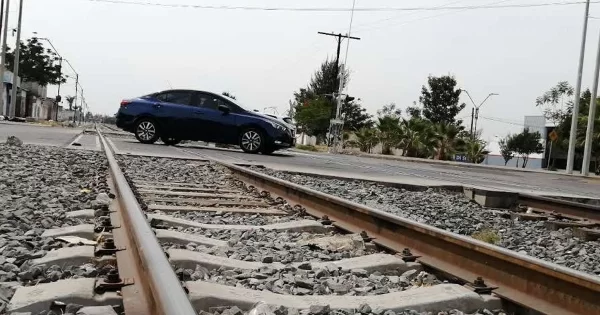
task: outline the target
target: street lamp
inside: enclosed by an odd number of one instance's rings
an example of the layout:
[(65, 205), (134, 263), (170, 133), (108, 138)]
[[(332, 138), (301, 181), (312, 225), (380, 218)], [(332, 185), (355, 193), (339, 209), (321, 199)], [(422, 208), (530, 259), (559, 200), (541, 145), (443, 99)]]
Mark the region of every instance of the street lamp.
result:
[[(494, 93), (490, 93), (478, 106), (476, 105), (468, 91), (463, 89), (462, 91), (464, 91), (467, 95), (471, 101), (474, 107), (472, 108), (471, 119), (471, 127), (470, 129), (472, 137), (474, 138), (474, 131), (476, 132), (477, 128), (477, 124), (478, 118), (479, 108), (492, 96), (497, 96), (500, 94)], [(475, 121), (475, 125), (473, 127), (473, 120)]]

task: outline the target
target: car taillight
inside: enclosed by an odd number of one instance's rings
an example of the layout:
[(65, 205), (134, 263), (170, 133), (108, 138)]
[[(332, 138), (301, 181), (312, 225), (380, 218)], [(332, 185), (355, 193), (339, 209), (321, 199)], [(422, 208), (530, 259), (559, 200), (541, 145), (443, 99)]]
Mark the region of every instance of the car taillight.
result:
[(121, 108), (122, 107), (126, 106), (131, 103), (131, 101), (127, 100), (122, 100), (120, 104)]

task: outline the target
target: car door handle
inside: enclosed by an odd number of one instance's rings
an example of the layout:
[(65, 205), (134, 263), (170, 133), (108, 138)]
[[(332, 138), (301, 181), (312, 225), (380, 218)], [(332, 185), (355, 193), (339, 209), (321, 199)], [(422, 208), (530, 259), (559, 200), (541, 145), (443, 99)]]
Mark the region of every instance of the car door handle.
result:
[(153, 107), (158, 109), (161, 108), (161, 104), (157, 103), (156, 103), (152, 105), (154, 106)]
[(194, 111), (194, 114), (198, 115), (202, 115), (205, 114), (201, 111)]

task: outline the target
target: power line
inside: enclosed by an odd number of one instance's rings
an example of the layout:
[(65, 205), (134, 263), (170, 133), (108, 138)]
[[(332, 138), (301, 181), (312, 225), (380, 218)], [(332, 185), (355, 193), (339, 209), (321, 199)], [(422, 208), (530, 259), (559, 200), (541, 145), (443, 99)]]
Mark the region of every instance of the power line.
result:
[[(300, 7), (263, 7), (241, 6), (213, 5), (180, 4), (168, 3), (163, 3), (139, 1), (109, 0), (80, 0), (82, 1), (115, 4), (162, 7), (171, 8), (187, 8), (200, 9), (223, 10), (269, 11), (282, 11), (313, 12), (351, 12), (352, 8)], [(420, 7), (374, 7), (354, 8), (358, 12), (381, 12), (404, 11), (430, 11), (453, 10), (490, 9), (517, 8), (528, 8), (554, 6), (563, 6), (583, 4), (586, 1), (579, 1), (567, 2), (564, 1), (560, 2), (534, 3), (527, 4), (493, 5), (446, 6)], [(600, 3), (600, 1), (591, 1), (591, 3)]]
[[(357, 30), (364, 26), (371, 26), (384, 22), (397, 19), (399, 18), (403, 18), (414, 15), (419, 13), (418, 11), (414, 12), (397, 16), (390, 17), (382, 19), (367, 23), (359, 24), (356, 28)], [(448, 3), (444, 5), (437, 6), (438, 8), (447, 7), (457, 3), (464, 2), (464, 0), (458, 0), (460, 1), (455, 1)]]
[(546, 128), (546, 126), (534, 125), (527, 124), (510, 121), (505, 119), (492, 117), (488, 117), (480, 116), (480, 118), (492, 121), (519, 126), (522, 127), (529, 127), (542, 128)]
[[(478, 9), (476, 8), (467, 8), (463, 9), (444, 12), (442, 13), (424, 17), (414, 19), (403, 22), (399, 24), (393, 24), (391, 25), (400, 26), (405, 25), (414, 22), (422, 21), (423, 20), (427, 20), (435, 18), (452, 14), (455, 14), (475, 9)], [(389, 25), (384, 25), (365, 28), (361, 29), (360, 32), (363, 32), (367, 30), (375, 30), (391, 26), (388, 24)], [(492, 7), (490, 6), (499, 7), (498, 4), (504, 3), (512, 0), (500, 0), (487, 5), (485, 6)]]

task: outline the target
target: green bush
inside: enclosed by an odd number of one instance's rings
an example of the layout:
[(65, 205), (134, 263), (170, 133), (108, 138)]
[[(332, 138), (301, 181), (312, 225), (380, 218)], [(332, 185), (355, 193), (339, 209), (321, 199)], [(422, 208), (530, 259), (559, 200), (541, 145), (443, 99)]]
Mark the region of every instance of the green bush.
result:
[(301, 145), (297, 145), (294, 147), (300, 150), (304, 150), (309, 151), (316, 152), (319, 150), (313, 145), (303, 145), (299, 144)]
[(491, 229), (484, 229), (482, 230), (474, 233), (470, 236), (478, 240), (491, 244), (497, 244), (501, 239), (500, 235), (495, 231)]

